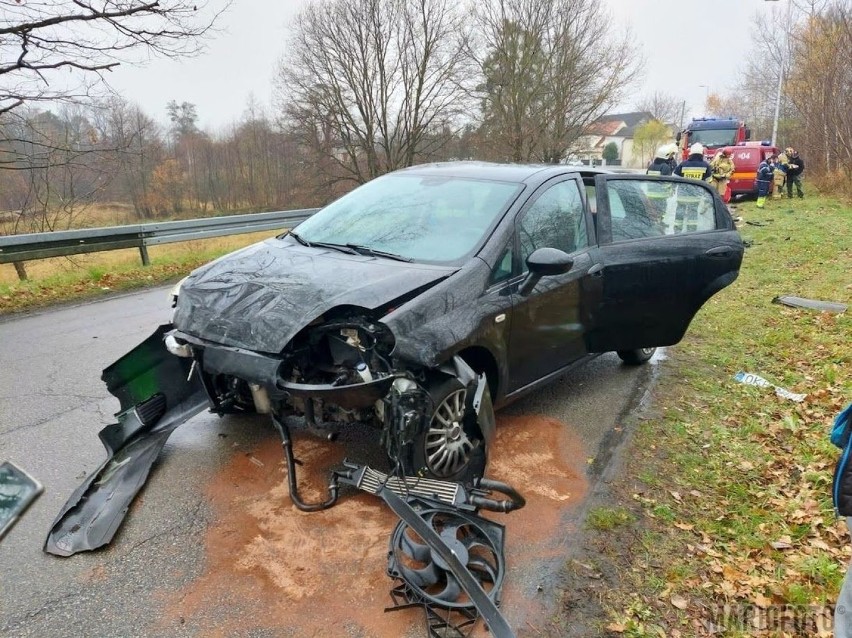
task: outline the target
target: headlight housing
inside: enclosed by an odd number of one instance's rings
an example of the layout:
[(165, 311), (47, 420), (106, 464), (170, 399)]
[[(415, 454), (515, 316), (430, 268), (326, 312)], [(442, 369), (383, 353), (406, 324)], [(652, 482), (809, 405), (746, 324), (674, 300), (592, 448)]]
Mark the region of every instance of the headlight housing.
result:
[(172, 288), (170, 292), (171, 306), (172, 308), (176, 307), (177, 300), (180, 292), (181, 287), (186, 280), (187, 280), (189, 276), (187, 276), (178, 281)]

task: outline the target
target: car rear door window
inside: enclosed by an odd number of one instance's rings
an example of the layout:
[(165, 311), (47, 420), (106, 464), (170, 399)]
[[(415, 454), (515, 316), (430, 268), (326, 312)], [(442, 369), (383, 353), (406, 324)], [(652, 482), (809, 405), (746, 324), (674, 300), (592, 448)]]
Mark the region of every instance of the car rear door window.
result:
[(613, 242), (693, 232), (704, 232), (716, 229), (714, 200), (711, 192), (699, 185), (652, 180), (611, 180), (607, 184)]
[(568, 180), (553, 185), (536, 198), (521, 219), (518, 225), (521, 253), (521, 261), (524, 265), (528, 256), (538, 248), (547, 247), (556, 248), (569, 254), (588, 245), (588, 238), (585, 221), (584, 206), (578, 185), (575, 180)]

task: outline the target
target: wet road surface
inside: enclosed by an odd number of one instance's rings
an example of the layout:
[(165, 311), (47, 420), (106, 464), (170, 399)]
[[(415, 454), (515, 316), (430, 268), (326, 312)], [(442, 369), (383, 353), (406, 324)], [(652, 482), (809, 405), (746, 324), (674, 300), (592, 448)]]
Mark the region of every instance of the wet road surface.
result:
[[(100, 371), (169, 319), (168, 288), (144, 292), (0, 321), (0, 460), (14, 460), (44, 484), (46, 490), (0, 544), (0, 636), (366, 636), (425, 636), (422, 611), (406, 610), (385, 614), (391, 582), (385, 573), (388, 538), (398, 519), (375, 498), (365, 494), (347, 494), (334, 509), (310, 515), (297, 511), (289, 501), (281, 445), (266, 418), (200, 415), (176, 431), (110, 547), (61, 560), (40, 551), (51, 522), (71, 492), (105, 457), (96, 433), (111, 421), (118, 404), (100, 383)], [(489, 475), (518, 487), (528, 499), (528, 507), (509, 515), (488, 515), (506, 528), (507, 571), (502, 610), (517, 633), (532, 632), (553, 601), (554, 580), (572, 536), (576, 510), (585, 495), (592, 458), (606, 459), (624, 418), (652, 382), (651, 366), (628, 368), (613, 355), (606, 355), (498, 413), (498, 441), (489, 466)], [(299, 477), (306, 498), (325, 498), (326, 469), (346, 456), (362, 462), (381, 463), (372, 431), (351, 431), (332, 445), (298, 435), (295, 454), (306, 464)]]

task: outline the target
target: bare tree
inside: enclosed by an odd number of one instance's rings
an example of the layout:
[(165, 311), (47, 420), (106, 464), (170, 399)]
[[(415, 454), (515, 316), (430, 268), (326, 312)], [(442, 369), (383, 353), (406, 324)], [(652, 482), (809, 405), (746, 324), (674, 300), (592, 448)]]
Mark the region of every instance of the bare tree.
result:
[(650, 113), (654, 119), (666, 124), (673, 124), (680, 127), (681, 114), (683, 110), (683, 100), (672, 95), (662, 92), (654, 92), (653, 94), (642, 96), (635, 106), (636, 110)]
[[(779, 73), (788, 76), (796, 37), (796, 26), (802, 19), (806, 20), (818, 13), (827, 0), (793, 0), (769, 11), (763, 7), (752, 18), (752, 47), (740, 75), (741, 79), (733, 93), (718, 96), (710, 105), (715, 107), (710, 114), (739, 117), (748, 122), (755, 138), (768, 139), (771, 135), (780, 77)], [(780, 106), (779, 138), (786, 139), (794, 133), (795, 125), (792, 121), (794, 108), (786, 91), (782, 91)]]
[(476, 11), (479, 41), (471, 51), (483, 77), (480, 93), (485, 128), (496, 160), (561, 162), (573, 141), (579, 138), (587, 125), (617, 103), (636, 76), (641, 62), (628, 33), (621, 37), (612, 36), (611, 21), (599, 0), (497, 0), (478, 4)]
[[(92, 150), (97, 143), (97, 135), (81, 108), (66, 108), (58, 115), (48, 112), (31, 113), (30, 121), (15, 134), (17, 152), (20, 157), (16, 172), (22, 176), (14, 203), (14, 211), (0, 228), (0, 234), (15, 234), (21, 232), (44, 232), (70, 228), (94, 201), (109, 182), (110, 173), (102, 171)], [(16, 262), (15, 267), (20, 279), (26, 279), (27, 275), (24, 263)]]
[(106, 193), (118, 201), (130, 201), (137, 217), (148, 218), (153, 215), (150, 193), (151, 175), (154, 168), (162, 159), (164, 148), (160, 127), (137, 106), (116, 96), (92, 108), (93, 123), (98, 131), (100, 162), (108, 165), (115, 178)]
[(849, 177), (849, 168), (852, 164), (852, 124), (849, 107), (851, 81), (848, 61), (852, 55), (852, 36), (850, 32), (852, 5), (848, 0), (793, 0), (790, 4), (768, 14), (764, 11), (754, 19), (753, 50), (742, 74), (742, 80), (730, 95), (709, 97), (710, 114), (738, 115), (749, 123), (756, 138), (765, 139), (770, 137), (773, 126), (774, 111), (780, 83), (781, 95), (778, 129), (781, 144), (801, 148), (809, 157), (809, 172), (836, 171)]
[(790, 76), (785, 89), (793, 103), (799, 124), (799, 141), (797, 145), (809, 155), (811, 167), (832, 173), (842, 173), (848, 184), (852, 178), (852, 112), (849, 107), (852, 102), (852, 68), (848, 62), (852, 57), (852, 5), (846, 0), (834, 0), (825, 4), (822, 11), (815, 15), (796, 30)]
[[(28, 115), (16, 117), (14, 111), (41, 103), (74, 102), (90, 96), (107, 71), (143, 52), (171, 57), (193, 55), (200, 50), (201, 40), (210, 30), (219, 12), (206, 12), (204, 0), (69, 0), (0, 0), (0, 168), (21, 171), (30, 176), (27, 195), (17, 220), (32, 218), (33, 206), (40, 206), (42, 219), (49, 219), (54, 211), (66, 219), (73, 218), (81, 190), (76, 186), (78, 175), (74, 165), (80, 153), (89, 154), (91, 149), (80, 151), (77, 145), (61, 146), (64, 142), (53, 137), (41, 139), (38, 127), (27, 130)], [(64, 177), (60, 180), (63, 194), (57, 199), (53, 183), (57, 181), (57, 161), (66, 162)], [(20, 277), (25, 278), (24, 264), (16, 264)], [(82, 199), (92, 199), (91, 192)]]
[(199, 51), (202, 37), (210, 30), (218, 12), (208, 12), (203, 0), (73, 0), (66, 2), (51, 0), (0, 0), (0, 115), (28, 103), (69, 99), (87, 95), (104, 73), (133, 58), (140, 51), (172, 57), (192, 55)]
[(455, 121), (465, 102), (466, 59), (464, 49), (468, 27), (454, 0), (319, 0), (305, 8), (295, 21), (293, 37), (278, 70), (277, 85), (284, 123), (297, 133), (316, 159), (316, 168), (331, 181), (343, 180), (362, 183), (385, 172), (413, 164), (416, 157), (429, 154), (444, 137), (430, 134)]

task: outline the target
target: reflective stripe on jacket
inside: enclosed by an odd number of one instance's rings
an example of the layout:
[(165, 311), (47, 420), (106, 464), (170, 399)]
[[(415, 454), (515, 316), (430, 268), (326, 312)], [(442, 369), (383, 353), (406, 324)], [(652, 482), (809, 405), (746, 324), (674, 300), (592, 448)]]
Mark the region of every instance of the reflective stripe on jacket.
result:
[(712, 171), (709, 164), (704, 160), (702, 156), (696, 155), (692, 155), (690, 158), (683, 162), (675, 169), (674, 174), (678, 176), (705, 181), (709, 181), (712, 175)]

